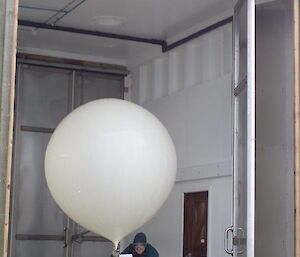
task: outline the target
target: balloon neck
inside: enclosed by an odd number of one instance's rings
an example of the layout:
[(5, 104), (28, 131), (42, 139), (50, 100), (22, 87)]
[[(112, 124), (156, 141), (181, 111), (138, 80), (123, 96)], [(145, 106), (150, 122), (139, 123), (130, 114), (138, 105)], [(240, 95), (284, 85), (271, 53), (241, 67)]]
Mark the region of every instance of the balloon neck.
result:
[(112, 256), (114, 257), (118, 257), (120, 255), (119, 242), (115, 243), (114, 242), (114, 247), (112, 252)]

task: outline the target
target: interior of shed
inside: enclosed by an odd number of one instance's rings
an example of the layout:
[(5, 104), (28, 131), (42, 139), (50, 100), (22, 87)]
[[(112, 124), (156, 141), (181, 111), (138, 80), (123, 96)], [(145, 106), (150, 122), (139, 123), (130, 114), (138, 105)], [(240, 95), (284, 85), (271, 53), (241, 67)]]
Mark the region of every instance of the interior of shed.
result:
[[(224, 231), (233, 224), (233, 107), (232, 103), (233, 41), (232, 18), (236, 1), (220, 0), (197, 1), (193, 0), (155, 0), (151, 1), (129, 0), (124, 1), (110, 0), (56, 0), (48, 1), (20, 0), (17, 55), (16, 92), (16, 104), (14, 144), (13, 181), (9, 257), (49, 257), (58, 256), (75, 257), (110, 256), (113, 245), (106, 239), (87, 230), (67, 217), (55, 203), (47, 187), (44, 172), (44, 156), (48, 141), (57, 125), (66, 115), (79, 106), (90, 101), (102, 98), (120, 98), (139, 104), (154, 114), (167, 128), (175, 144), (178, 161), (178, 168), (175, 186), (170, 196), (159, 212), (146, 224), (138, 230), (146, 233), (150, 243), (157, 248), (161, 256), (205, 256), (214, 257), (229, 256), (224, 250)], [(292, 257), (294, 253), (294, 190), (293, 167), (293, 107), (292, 103), (293, 95), (292, 43), (292, 1), (257, 1), (257, 63), (257, 136), (256, 239), (256, 256), (283, 256)], [(120, 242), (121, 251), (133, 238), (135, 231)], [(199, 194), (200, 203), (190, 201)], [(192, 219), (195, 215), (202, 218)]]

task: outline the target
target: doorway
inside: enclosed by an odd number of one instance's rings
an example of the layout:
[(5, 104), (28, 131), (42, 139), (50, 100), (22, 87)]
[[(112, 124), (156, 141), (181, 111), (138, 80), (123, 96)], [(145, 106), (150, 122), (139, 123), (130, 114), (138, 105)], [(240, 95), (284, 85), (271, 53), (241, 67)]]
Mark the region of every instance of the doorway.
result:
[(202, 192), (184, 193), (184, 223), (183, 246), (183, 257), (207, 257), (207, 238), (208, 216), (208, 191)]

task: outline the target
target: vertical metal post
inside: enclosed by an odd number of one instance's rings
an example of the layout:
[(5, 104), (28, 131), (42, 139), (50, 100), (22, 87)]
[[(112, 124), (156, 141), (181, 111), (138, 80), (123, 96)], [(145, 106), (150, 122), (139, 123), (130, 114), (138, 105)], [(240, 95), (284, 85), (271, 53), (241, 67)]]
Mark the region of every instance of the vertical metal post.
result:
[(12, 154), (13, 123), (14, 111), (14, 92), (16, 57), (17, 20), (18, 18), (18, 0), (0, 0), (0, 91), (0, 103), (1, 107), (0, 120), (0, 198), (0, 253), (3, 257), (7, 256), (8, 248), (9, 211), (10, 205), (10, 186), (11, 176)]
[(124, 88), (127, 90), (124, 90), (124, 94), (123, 96), (124, 100), (130, 101), (134, 100), (132, 98), (131, 92), (132, 93), (131, 87), (132, 83), (132, 78), (130, 73), (129, 75), (127, 75), (124, 79)]
[[(73, 254), (72, 235), (74, 231), (74, 222), (69, 218), (71, 217), (67, 217), (66, 236), (66, 243), (67, 243), (66, 247), (66, 251), (65, 256), (68, 257), (72, 257), (73, 255)], [(73, 111), (75, 107), (75, 86), (76, 72), (74, 69), (72, 72), (72, 80), (71, 89), (71, 93), (69, 96), (71, 101), (70, 111)]]
[(76, 70), (72, 71), (72, 81), (71, 96), (71, 111), (73, 111), (75, 107), (75, 83), (76, 75), (76, 71), (74, 71)]
[(248, 118), (247, 127), (247, 193), (247, 243), (246, 241), (247, 249), (247, 257), (254, 257), (255, 221), (255, 0), (247, 0), (247, 66), (247, 120)]
[(235, 209), (238, 205), (238, 190), (239, 192), (238, 185), (238, 146), (238, 100), (234, 92), (237, 85), (238, 78), (239, 58), (238, 46), (239, 44), (239, 31), (237, 28), (238, 25), (236, 13), (233, 18), (233, 24), (232, 28), (233, 34), (232, 38), (233, 42), (232, 49), (232, 66), (233, 70), (232, 75), (232, 83), (233, 81), (232, 90), (232, 99), (233, 121), (233, 176), (233, 211), (232, 222), (234, 229), (239, 225), (236, 224), (237, 218), (237, 213)]

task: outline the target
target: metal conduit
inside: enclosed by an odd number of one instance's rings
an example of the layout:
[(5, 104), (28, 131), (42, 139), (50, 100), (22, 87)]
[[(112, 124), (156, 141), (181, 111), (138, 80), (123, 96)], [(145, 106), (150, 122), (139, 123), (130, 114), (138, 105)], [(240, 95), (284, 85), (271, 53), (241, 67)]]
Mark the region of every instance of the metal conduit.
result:
[(32, 27), (37, 28), (55, 30), (59, 31), (76, 33), (86, 35), (98, 36), (103, 37), (119, 39), (124, 40), (145, 43), (155, 44), (163, 46), (167, 43), (165, 41), (156, 39), (149, 39), (143, 38), (124, 35), (111, 33), (97, 31), (93, 31), (84, 29), (80, 29), (71, 27), (59, 26), (42, 23), (35, 22), (24, 20), (19, 20), (19, 25), (22, 26)]

